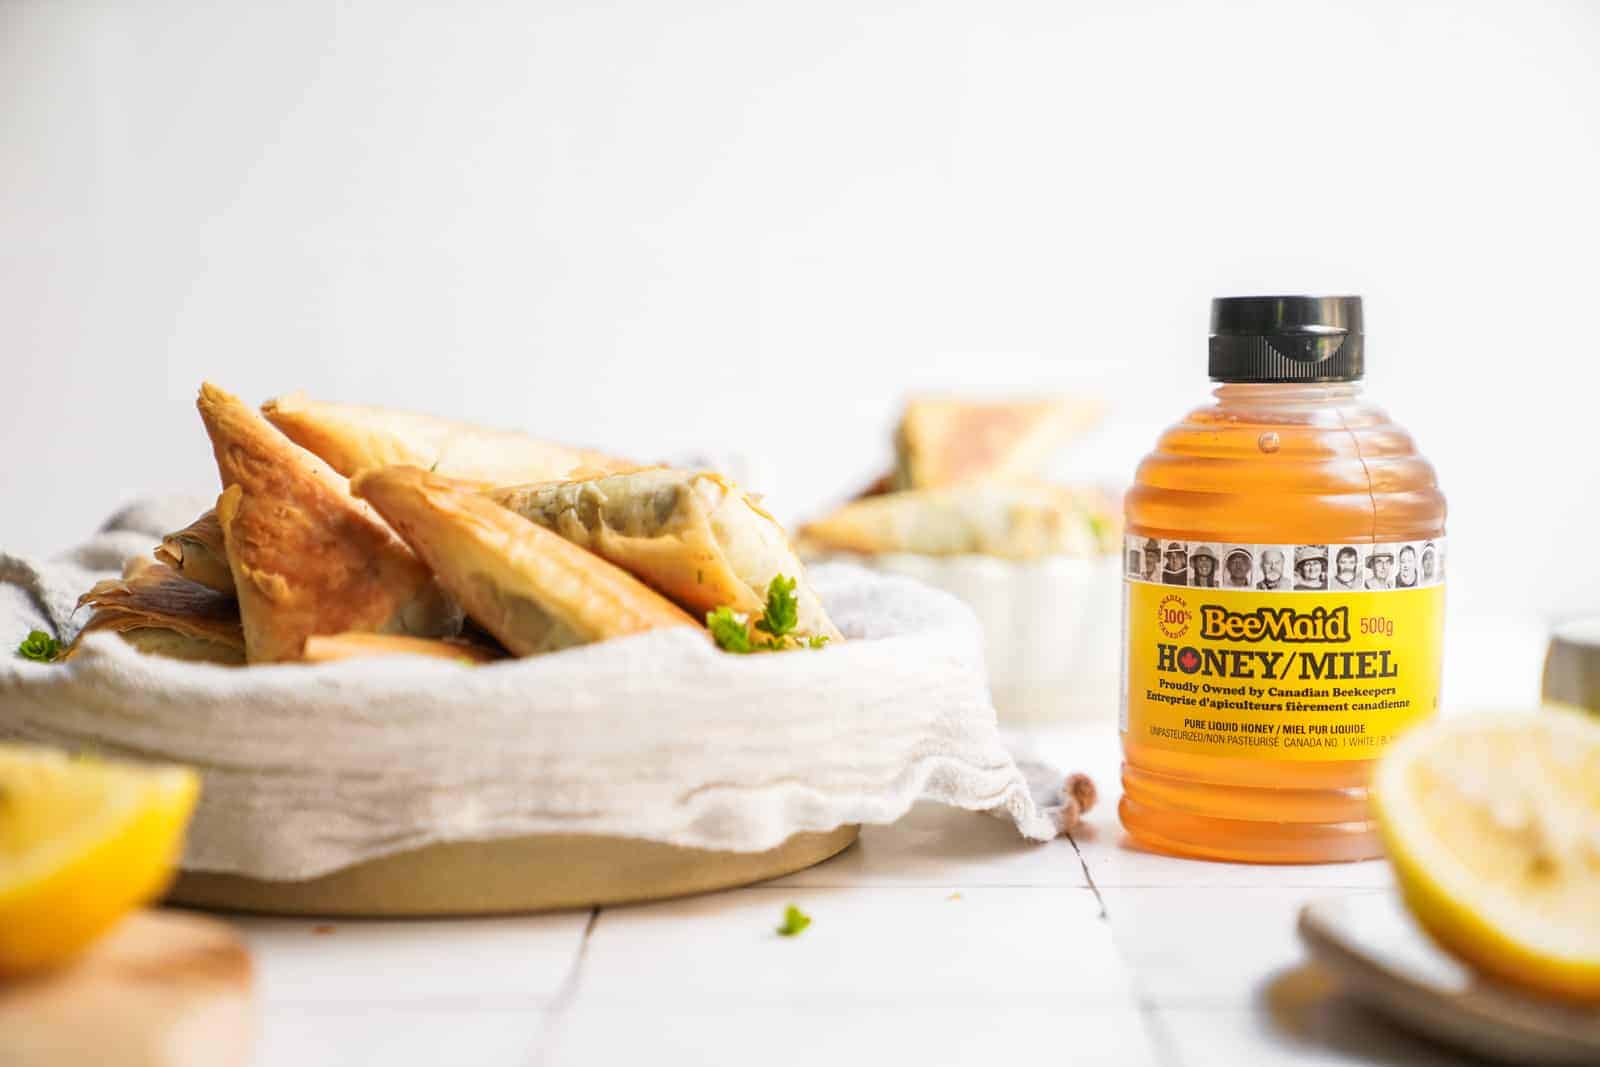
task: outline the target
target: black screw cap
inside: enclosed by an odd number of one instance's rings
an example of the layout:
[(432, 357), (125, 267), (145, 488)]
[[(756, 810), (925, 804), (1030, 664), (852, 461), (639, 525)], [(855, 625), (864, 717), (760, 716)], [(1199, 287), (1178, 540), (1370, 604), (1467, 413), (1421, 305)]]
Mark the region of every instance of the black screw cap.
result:
[(1362, 305), (1360, 296), (1262, 296), (1217, 298), (1212, 301), (1209, 349), (1209, 375), (1215, 381), (1259, 383), (1311, 382), (1345, 382), (1359, 380), (1364, 374), (1364, 343)]

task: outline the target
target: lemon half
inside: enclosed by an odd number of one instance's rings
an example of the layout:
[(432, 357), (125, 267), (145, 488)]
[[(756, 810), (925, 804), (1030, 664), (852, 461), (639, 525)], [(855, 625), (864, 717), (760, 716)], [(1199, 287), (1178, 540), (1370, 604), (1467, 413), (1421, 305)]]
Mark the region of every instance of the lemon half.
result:
[(1553, 710), (1541, 715), (1491, 714), (1439, 721), (1406, 734), (1384, 756), (1375, 775), (1372, 800), (1404, 899), (1419, 922), (1441, 944), (1484, 973), (1534, 991), (1574, 1000), (1600, 1001), (1600, 720)]
[(161, 894), (169, 883), (181, 852), (184, 831), (198, 796), (199, 780), (193, 772), (182, 768), (146, 767), (74, 759), (56, 751), (0, 744), (0, 978), (43, 969), (68, 961), (129, 911)]

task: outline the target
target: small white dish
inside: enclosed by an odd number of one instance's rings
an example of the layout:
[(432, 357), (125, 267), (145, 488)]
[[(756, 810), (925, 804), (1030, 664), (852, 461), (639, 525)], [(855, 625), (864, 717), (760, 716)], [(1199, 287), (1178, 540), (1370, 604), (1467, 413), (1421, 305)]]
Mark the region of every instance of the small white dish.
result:
[(1600, 1064), (1600, 1014), (1582, 1006), (1537, 997), (1478, 976), (1435, 944), (1406, 909), (1396, 891), (1315, 901), (1301, 911), (1298, 932), (1316, 959), (1341, 979), (1341, 986), (1350, 996), (1405, 1027), (1458, 1048), (1512, 1064)]

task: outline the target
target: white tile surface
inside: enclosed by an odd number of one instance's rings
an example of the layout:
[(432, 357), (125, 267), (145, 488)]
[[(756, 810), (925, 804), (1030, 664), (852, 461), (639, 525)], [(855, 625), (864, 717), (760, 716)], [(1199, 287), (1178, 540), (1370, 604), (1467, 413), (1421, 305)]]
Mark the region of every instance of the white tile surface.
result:
[[(763, 887), (601, 913), (585, 945), (586, 915), (412, 923), (243, 920), (261, 976), (263, 1034), (256, 1067), (461, 1065), (939, 1063), (1156, 1064), (1163, 1067), (1449, 1064), (1466, 1062), (1354, 1005), (1307, 958), (1294, 929), (1299, 907), (1314, 898), (1386, 890), (1392, 880), (1384, 863), (1275, 867), (1180, 860), (1130, 849), (1116, 819), (1120, 744), (1111, 722), (1064, 725), (1029, 735), (1037, 753), (1063, 769), (1091, 773), (1101, 801), (1072, 842), (1027, 845), (1007, 823), (923, 803), (892, 827), (867, 827), (859, 845), (828, 863)], [(1525, 680), (1495, 686), (1453, 657), (1500, 632), (1481, 626), (1452, 645), (1452, 691), (1507, 702), (1527, 687)], [(797, 939), (772, 933), (790, 901), (808, 910), (815, 922)], [(1516, 672), (1531, 677), (1537, 666), (1524, 640)]]
[(1122, 828), (1116, 811), (1120, 796), (1121, 748), (1114, 722), (1068, 724), (1032, 734), (1027, 740), (1042, 757), (1059, 767), (1082, 770), (1095, 781), (1099, 795), (1097, 803), (1071, 835), (1095, 887), (1241, 887), (1380, 888), (1393, 884), (1388, 865), (1383, 861), (1285, 866), (1223, 863), (1195, 860), (1179, 860), (1135, 848)]
[(1009, 821), (924, 801), (891, 826), (865, 826), (856, 845), (830, 861), (769, 884), (774, 886), (837, 887), (870, 886), (1054, 886), (1083, 888), (1088, 885), (1078, 853), (1066, 839), (1041, 844), (1023, 840)]
[(1120, 790), (1114, 790), (1111, 805), (1091, 813), (1084, 826), (1072, 834), (1096, 887), (1246, 888), (1291, 887), (1336, 889), (1381, 888), (1394, 883), (1388, 863), (1380, 860), (1347, 863), (1292, 865), (1235, 864), (1173, 858), (1141, 850), (1129, 841), (1118, 820), (1114, 802)]
[(1157, 1006), (1155, 1024), (1170, 1040), (1180, 1067), (1235, 1067), (1246, 1064), (1292, 1064), (1302, 1067), (1347, 1067), (1358, 1064), (1413, 1067), (1441, 1067), (1481, 1063), (1405, 1031), (1341, 995), (1333, 979), (1310, 964), (1279, 974), (1253, 1003), (1243, 1007)]
[[(930, 996), (1057, 994), (1074, 1002), (1129, 1003), (1130, 981), (1093, 894), (1085, 889), (948, 887), (942, 888), (783, 889), (757, 888), (654, 905), (603, 911), (591, 935), (579, 984), (579, 998), (651, 999), (666, 995), (776, 997), (793, 995)], [(791, 901), (811, 915), (814, 923), (798, 938), (782, 938), (773, 931)]]
[(1101, 891), (1116, 943), (1135, 975), (1139, 995), (1159, 1005), (1243, 1005), (1254, 999), (1281, 973), (1302, 965), (1307, 956), (1294, 927), (1302, 904), (1331, 893), (1322, 889), (1273, 888), (1173, 890), (1157, 889), (1108, 889)]
[(946, 998), (799, 998), (730, 1002), (726, 999), (642, 1004), (622, 1016), (613, 1004), (580, 1002), (555, 1030), (547, 1063), (555, 1067), (596, 1064), (648, 1064), (654, 1067), (698, 1065), (740, 1067), (812, 1067), (841, 1064), (924, 1065), (991, 1067), (1006, 1064), (1046, 1063), (1091, 1067), (1137, 1067), (1157, 1063), (1138, 1013), (1130, 1007), (1088, 1010), (1065, 997), (962, 997)]
[(443, 1010), (385, 1005), (281, 1005), (268, 1008), (263, 1014), (256, 1060), (257, 1067), (396, 1067), (410, 1064), (461, 1067), (524, 1067), (531, 1062), (542, 1040), (544, 1017), (538, 1009)]
[(268, 1005), (349, 1003), (370, 1004), (425, 1002), (435, 1005), (480, 1004), (491, 1000), (532, 1003), (553, 996), (570, 974), (588, 917), (588, 912), (533, 917), (415, 921), (317, 921), (278, 919), (244, 919), (239, 922), (257, 963), (258, 986)]

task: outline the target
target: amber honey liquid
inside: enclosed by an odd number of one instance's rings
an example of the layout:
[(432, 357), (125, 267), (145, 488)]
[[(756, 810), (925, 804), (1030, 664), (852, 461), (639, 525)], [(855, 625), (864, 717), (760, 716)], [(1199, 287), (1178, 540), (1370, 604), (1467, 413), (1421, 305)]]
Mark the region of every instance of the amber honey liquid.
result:
[[(1377, 408), (1363, 401), (1360, 383), (1338, 384), (1226, 384), (1214, 390), (1215, 402), (1194, 411), (1162, 435), (1155, 450), (1142, 461), (1126, 501), (1127, 530), (1138, 537), (1229, 544), (1374, 544), (1443, 538), (1446, 506), (1431, 465), (1419, 455), (1410, 436)], [(1374, 759), (1290, 761), (1170, 751), (1124, 733), (1122, 823), (1135, 842), (1152, 849), (1203, 858), (1257, 862), (1324, 862), (1369, 858), (1381, 852), (1366, 800)]]

